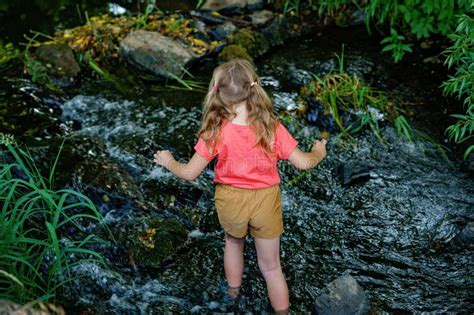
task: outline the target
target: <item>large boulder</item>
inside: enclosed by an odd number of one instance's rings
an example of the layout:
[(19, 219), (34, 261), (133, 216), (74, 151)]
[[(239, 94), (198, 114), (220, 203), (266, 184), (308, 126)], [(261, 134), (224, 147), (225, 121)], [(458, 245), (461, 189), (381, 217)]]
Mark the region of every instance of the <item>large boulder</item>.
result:
[(367, 313), (369, 307), (366, 295), (364, 291), (354, 278), (348, 274), (344, 274), (328, 284), (322, 294), (316, 299), (313, 314), (324, 315), (336, 314), (343, 315), (347, 315), (351, 314), (358, 315)]
[(164, 36), (157, 32), (145, 31), (130, 32), (120, 43), (120, 52), (123, 58), (127, 60), (128, 62), (156, 75), (168, 78), (172, 78), (181, 75), (188, 64), (197, 58), (190, 46), (168, 37)]

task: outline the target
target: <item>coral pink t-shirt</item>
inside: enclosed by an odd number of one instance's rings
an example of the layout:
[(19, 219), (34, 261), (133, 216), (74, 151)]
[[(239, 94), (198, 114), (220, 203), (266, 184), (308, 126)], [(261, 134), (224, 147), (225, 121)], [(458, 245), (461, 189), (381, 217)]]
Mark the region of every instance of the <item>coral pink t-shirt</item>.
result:
[[(215, 154), (211, 155), (210, 150), (203, 139), (200, 137), (194, 148), (196, 152), (209, 161), (211, 161), (217, 155), (217, 163), (215, 167), (215, 175), (214, 182), (231, 185), (236, 187), (252, 189), (269, 187), (280, 183), (280, 179), (277, 166), (277, 160), (268, 158), (259, 146), (253, 147), (256, 141), (256, 137), (250, 126), (239, 125), (224, 119), (221, 131), (221, 138)], [(298, 144), (298, 143), (281, 123), (279, 122), (274, 138), (274, 147), (276, 150), (276, 155), (279, 160), (287, 159)]]

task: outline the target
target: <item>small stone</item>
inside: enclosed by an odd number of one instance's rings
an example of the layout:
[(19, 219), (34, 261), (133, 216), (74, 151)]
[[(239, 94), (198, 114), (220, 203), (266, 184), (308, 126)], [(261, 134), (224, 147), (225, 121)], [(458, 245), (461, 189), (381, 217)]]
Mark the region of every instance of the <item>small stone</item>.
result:
[(110, 197), (109, 199), (108, 195), (104, 194), (102, 197), (102, 201), (105, 203), (109, 203), (110, 201)]
[(366, 294), (362, 288), (352, 276), (348, 274), (346, 274), (339, 277), (327, 285), (322, 294), (316, 299), (313, 311), (314, 314), (322, 315), (339, 314), (349, 314), (358, 315), (365, 314), (369, 309)]
[(251, 14), (249, 16), (252, 22), (255, 26), (261, 26), (266, 24), (274, 17), (274, 13), (272, 11), (266, 10), (259, 10), (261, 11), (256, 11)]
[(459, 245), (461, 247), (465, 248), (474, 249), (474, 222), (468, 222), (462, 229), (458, 235), (454, 238), (455, 244)]
[(224, 24), (219, 25), (213, 29), (212, 28), (209, 32), (208, 30), (208, 35), (214, 40), (218, 41), (222, 40), (235, 31), (236, 27), (233, 23), (229, 22), (225, 22)]
[(340, 164), (336, 169), (335, 172), (337, 175), (342, 186), (350, 186), (359, 183), (367, 182), (370, 178), (370, 169), (367, 165), (354, 161), (350, 161), (344, 164)]

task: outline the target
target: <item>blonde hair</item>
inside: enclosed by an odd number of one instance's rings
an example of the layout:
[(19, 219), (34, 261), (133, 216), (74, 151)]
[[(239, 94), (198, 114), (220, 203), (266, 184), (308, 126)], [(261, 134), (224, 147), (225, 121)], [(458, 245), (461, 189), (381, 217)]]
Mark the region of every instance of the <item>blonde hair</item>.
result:
[(219, 66), (214, 70), (212, 78), (209, 85), (209, 90), (204, 101), (202, 124), (198, 134), (212, 148), (212, 154), (216, 154), (216, 150), (219, 140), (219, 136), (222, 124), (224, 118), (229, 120), (238, 114), (233, 110), (233, 105), (247, 100), (246, 108), (248, 112), (247, 122), (255, 133), (256, 137), (256, 141), (255, 146), (259, 146), (267, 156), (271, 158), (275, 153), (272, 147), (274, 136), (278, 121), (276, 116), (273, 112), (273, 108), (272, 103), (268, 95), (261, 86), (261, 83), (251, 63), (246, 60), (240, 59), (235, 59)]

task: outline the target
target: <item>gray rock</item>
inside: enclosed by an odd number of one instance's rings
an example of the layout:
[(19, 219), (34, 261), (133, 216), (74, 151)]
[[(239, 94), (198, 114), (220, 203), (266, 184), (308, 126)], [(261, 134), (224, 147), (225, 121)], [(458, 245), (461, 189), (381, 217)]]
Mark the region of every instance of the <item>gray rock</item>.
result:
[(271, 11), (267, 10), (259, 10), (261, 11), (256, 11), (249, 15), (250, 18), (252, 22), (255, 26), (261, 26), (266, 24), (271, 20), (273, 19), (274, 15), (275, 14)]
[(72, 49), (68, 45), (62, 44), (50, 44), (41, 46), (34, 52), (37, 58), (47, 64), (48, 73), (59, 79), (64, 79), (67, 81), (77, 76), (80, 71), (80, 67), (76, 60)]
[(120, 44), (120, 53), (128, 62), (152, 73), (156, 75), (171, 78), (174, 76), (180, 76), (187, 65), (198, 57), (191, 49), (191, 47), (168, 37), (164, 36), (157, 32), (143, 31), (137, 31), (129, 34), (124, 38)]
[(221, 40), (225, 38), (229, 35), (233, 33), (235, 31), (236, 27), (233, 23), (229, 22), (225, 22), (224, 24), (219, 25), (213, 29), (209, 31), (208, 30), (208, 35), (214, 40)]
[(201, 8), (201, 10), (207, 10), (218, 11), (225, 10), (227, 11), (237, 9), (242, 9), (247, 7), (251, 10), (254, 10), (263, 7), (263, 0), (207, 0), (205, 4)]
[(290, 34), (288, 31), (288, 25), (286, 25), (286, 19), (282, 16), (277, 16), (267, 25), (263, 28), (261, 30), (262, 33), (271, 46), (282, 45), (286, 39), (290, 38)]
[(370, 178), (370, 170), (369, 166), (353, 161), (343, 164), (339, 165), (335, 171), (339, 179), (340, 183), (344, 186), (350, 186), (359, 183), (367, 182)]
[(362, 10), (358, 10), (352, 13), (351, 18), (349, 22), (349, 26), (351, 26), (364, 25), (366, 16), (366, 14), (365, 10), (361, 9)]
[(264, 1), (260, 0), (247, 0), (247, 7), (246, 5), (247, 10), (260, 10), (264, 8)]
[(313, 310), (313, 314), (324, 315), (331, 315), (336, 314), (340, 315), (353, 314), (365, 314), (368, 310), (369, 307), (366, 295), (363, 289), (351, 275), (346, 274), (339, 277), (335, 280), (327, 285), (323, 292), (316, 300)]
[(459, 234), (455, 237), (455, 241), (457, 244), (470, 249), (474, 249), (474, 222), (468, 222), (463, 228)]

